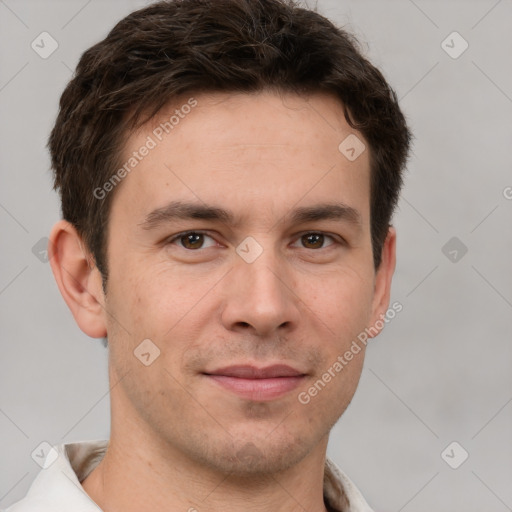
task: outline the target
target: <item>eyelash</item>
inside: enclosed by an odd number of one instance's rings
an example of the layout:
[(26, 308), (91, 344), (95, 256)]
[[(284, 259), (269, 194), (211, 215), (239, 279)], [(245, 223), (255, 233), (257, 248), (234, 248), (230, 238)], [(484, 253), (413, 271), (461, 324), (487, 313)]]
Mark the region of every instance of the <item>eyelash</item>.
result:
[[(321, 235), (327, 238), (330, 238), (334, 243), (322, 248), (318, 249), (309, 249), (315, 251), (324, 250), (336, 244), (341, 245), (346, 245), (344, 240), (339, 236), (339, 240), (333, 235), (320, 231), (307, 231), (300, 234), (297, 239), (298, 240), (307, 235)], [(214, 239), (211, 235), (204, 231), (200, 230), (192, 230), (179, 233), (173, 236), (166, 241), (166, 245), (173, 244), (174, 241), (179, 240), (183, 237), (190, 234), (201, 234)], [(189, 249), (184, 247), (180, 247), (190, 252), (197, 252), (205, 248), (193, 249)]]

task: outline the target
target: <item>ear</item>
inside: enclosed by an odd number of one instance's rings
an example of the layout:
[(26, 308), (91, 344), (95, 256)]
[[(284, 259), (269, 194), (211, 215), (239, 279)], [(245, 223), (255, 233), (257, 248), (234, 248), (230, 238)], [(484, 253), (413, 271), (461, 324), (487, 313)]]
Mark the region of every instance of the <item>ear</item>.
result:
[[(374, 296), (372, 306), (371, 329), (369, 329), (369, 337), (373, 338), (379, 334), (384, 324), (383, 319), (389, 306), (391, 285), (396, 263), (396, 230), (391, 225), (388, 229), (388, 233), (382, 248), (381, 258), (381, 262), (376, 272), (375, 279)], [(381, 324), (380, 328), (376, 327)]]
[(48, 251), (49, 259), (53, 273), (60, 291), (74, 318), (81, 330), (90, 337), (98, 338), (107, 336), (105, 317), (105, 298), (102, 287), (101, 275), (95, 264), (94, 259), (86, 249), (80, 236), (72, 224), (62, 219), (54, 225), (49, 238)]

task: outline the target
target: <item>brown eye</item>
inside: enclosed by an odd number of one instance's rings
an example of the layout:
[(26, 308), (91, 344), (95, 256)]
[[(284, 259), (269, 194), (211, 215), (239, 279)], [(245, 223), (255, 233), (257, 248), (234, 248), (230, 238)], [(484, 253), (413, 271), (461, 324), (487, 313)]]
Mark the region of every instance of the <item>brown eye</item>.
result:
[[(195, 250), (203, 248), (205, 243), (205, 239), (209, 239), (214, 240), (212, 238), (204, 233), (200, 232), (191, 231), (191, 232), (182, 233), (174, 237), (169, 243), (174, 244), (177, 240), (180, 246), (185, 249), (190, 250)], [(216, 244), (211, 243), (208, 247)]]
[(196, 249), (201, 247), (204, 241), (203, 239), (203, 235), (199, 233), (191, 233), (181, 236), (179, 241), (182, 241), (184, 247), (188, 249)]
[(322, 233), (307, 233), (301, 237), (301, 241), (306, 248), (311, 249), (319, 249), (323, 248), (324, 242), (327, 238), (333, 238), (328, 235), (327, 236)]

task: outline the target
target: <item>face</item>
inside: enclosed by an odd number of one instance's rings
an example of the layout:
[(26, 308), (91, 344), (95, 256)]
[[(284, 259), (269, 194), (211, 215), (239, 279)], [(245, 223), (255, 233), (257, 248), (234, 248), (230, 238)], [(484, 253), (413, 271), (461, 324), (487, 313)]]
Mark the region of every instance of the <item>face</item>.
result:
[[(188, 98), (163, 110), (158, 118), (129, 137), (124, 156), (126, 161), (137, 151), (140, 159), (115, 190), (109, 222), (108, 249), (109, 273), (104, 320), (108, 334), (111, 378), (119, 383), (112, 391), (112, 433), (129, 423), (151, 445), (222, 472), (270, 473), (291, 467), (327, 440), (327, 434), (351, 401), (361, 373), (365, 346), (341, 371), (332, 371), (334, 363), (349, 350), (354, 339), (384, 311), (377, 295), (370, 234), (370, 167), (368, 150), (351, 162), (337, 147), (353, 131), (345, 122), (341, 104), (331, 96), (318, 94), (304, 97), (266, 92), (252, 95), (202, 94), (189, 101), (190, 109), (180, 107)], [(179, 108), (179, 120), (167, 134), (161, 125)], [(314, 392), (308, 392), (331, 367), (331, 378)]]

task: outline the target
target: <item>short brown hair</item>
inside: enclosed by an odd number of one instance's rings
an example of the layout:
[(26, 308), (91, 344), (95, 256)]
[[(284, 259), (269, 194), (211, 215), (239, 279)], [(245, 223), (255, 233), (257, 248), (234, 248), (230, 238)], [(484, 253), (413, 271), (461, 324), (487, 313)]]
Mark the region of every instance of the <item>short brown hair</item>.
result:
[(119, 166), (123, 144), (130, 132), (151, 119), (174, 98), (185, 93), (214, 92), (255, 92), (267, 89), (295, 93), (333, 92), (342, 102), (347, 122), (362, 133), (369, 144), (371, 166), (370, 193), (371, 236), (375, 269), (380, 265), (382, 248), (403, 181), (402, 173), (407, 157), (411, 136), (394, 92), (379, 71), (360, 52), (355, 38), (316, 12), (302, 8), (293, 0), (169, 0), (158, 2), (132, 13), (120, 21), (103, 40), (90, 48), (81, 57), (74, 75), (61, 96), (59, 113), (48, 142), (54, 173), (54, 188), (60, 192), (63, 217), (74, 225), (94, 257), (105, 283), (108, 275), (106, 247), (108, 235), (108, 215), (114, 191), (99, 201), (92, 192), (104, 184)]

